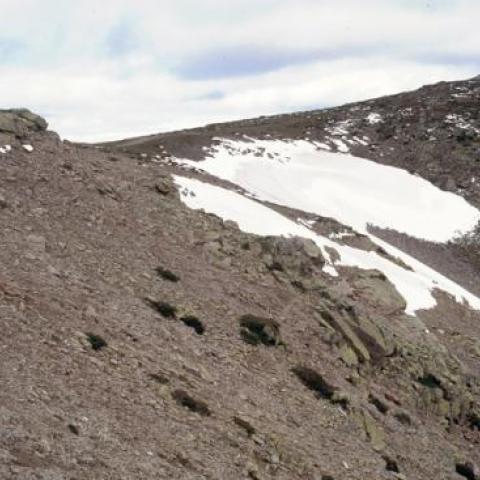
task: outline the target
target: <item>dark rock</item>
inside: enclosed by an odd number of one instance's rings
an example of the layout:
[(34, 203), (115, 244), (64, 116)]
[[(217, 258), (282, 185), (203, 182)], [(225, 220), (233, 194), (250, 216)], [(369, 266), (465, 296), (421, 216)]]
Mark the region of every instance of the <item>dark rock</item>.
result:
[(164, 375), (161, 373), (153, 373), (148, 375), (151, 379), (160, 384), (165, 385), (169, 383), (169, 379)]
[(391, 457), (387, 455), (385, 455), (381, 458), (383, 458), (386, 464), (386, 470), (392, 472), (396, 473), (400, 473), (399, 467), (397, 461)]
[(333, 385), (325, 379), (323, 375), (310, 368), (302, 366), (298, 366), (292, 369), (293, 373), (297, 376), (306, 387), (313, 391), (321, 398), (331, 400), (338, 388)]
[(74, 424), (69, 424), (68, 427), (69, 431), (74, 434), (77, 435), (79, 435), (79, 428)]
[(107, 346), (107, 342), (100, 336), (95, 334), (89, 333), (87, 333), (87, 339), (91, 346), (93, 350), (97, 351), (102, 349)]
[(478, 466), (472, 462), (467, 461), (465, 462), (460, 462), (456, 463), (455, 469), (458, 474), (464, 477), (468, 480), (480, 480), (480, 470)]
[(197, 413), (202, 416), (210, 416), (211, 414), (210, 410), (208, 406), (205, 402), (201, 400), (195, 399), (191, 396), (186, 391), (181, 389), (178, 389), (172, 392), (172, 396), (178, 404), (186, 408), (195, 413)]
[(268, 346), (277, 346), (281, 344), (280, 327), (278, 323), (272, 319), (257, 316), (249, 314), (246, 314), (240, 318), (239, 322), (240, 324), (240, 332), (243, 339), (248, 343), (254, 345), (262, 344)]

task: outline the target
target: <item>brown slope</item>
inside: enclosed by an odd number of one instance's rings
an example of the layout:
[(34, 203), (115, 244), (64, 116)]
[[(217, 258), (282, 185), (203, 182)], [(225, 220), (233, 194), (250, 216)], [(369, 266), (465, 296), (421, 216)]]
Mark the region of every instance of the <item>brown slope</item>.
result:
[[(404, 303), (387, 280), (377, 273), (345, 268), (336, 280), (321, 273), (322, 256), (312, 245), (296, 240), (258, 239), (211, 215), (188, 210), (181, 203), (164, 167), (120, 154), (113, 156), (97, 150), (62, 144), (54, 134), (29, 131), (11, 140), (13, 151), (0, 157), (0, 190), (3, 200), (0, 212), (0, 320), (2, 335), (0, 346), (0, 478), (13, 479), (200, 479), (327, 479), (401, 478), (395, 470), (409, 479), (460, 478), (454, 471), (478, 460), (478, 421), (480, 356), (475, 338), (480, 335), (478, 315), (442, 297), (442, 308), (425, 314), (424, 323), (401, 313)], [(250, 333), (238, 323), (241, 316), (248, 314), (260, 317)], [(196, 317), (206, 329), (201, 335), (186, 324), (199, 326), (186, 316)], [(155, 302), (167, 302), (178, 310), (168, 319), (169, 309)], [(26, 140), (35, 147), (31, 154), (20, 147)], [(451, 329), (437, 332), (446, 320)], [(164, 269), (180, 277), (175, 283)]]

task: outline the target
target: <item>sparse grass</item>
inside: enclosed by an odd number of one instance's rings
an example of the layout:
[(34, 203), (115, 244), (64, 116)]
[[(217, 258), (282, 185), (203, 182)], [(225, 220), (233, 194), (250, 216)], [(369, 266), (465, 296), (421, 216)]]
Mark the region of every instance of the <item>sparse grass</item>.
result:
[(157, 267), (156, 270), (157, 274), (163, 279), (174, 283), (178, 282), (180, 279), (180, 277), (171, 271), (162, 267)]
[(177, 403), (178, 404), (196, 413), (203, 416), (210, 416), (211, 412), (208, 406), (205, 402), (201, 400), (195, 399), (189, 395), (186, 391), (181, 389), (178, 389), (172, 392), (172, 396)]
[(199, 335), (203, 335), (205, 331), (205, 328), (202, 322), (196, 317), (192, 315), (187, 315), (179, 319), (185, 324), (185, 325), (191, 328)]
[(89, 333), (86, 334), (86, 335), (89, 342), (93, 350), (97, 351), (107, 346), (107, 342), (100, 336), (95, 334)]

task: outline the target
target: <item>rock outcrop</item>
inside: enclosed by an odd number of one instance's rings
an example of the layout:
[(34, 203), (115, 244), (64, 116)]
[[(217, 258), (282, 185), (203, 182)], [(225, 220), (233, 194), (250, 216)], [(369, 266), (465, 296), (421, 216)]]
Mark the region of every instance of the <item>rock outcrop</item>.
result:
[(8, 109), (6, 110), (0, 110), (0, 144), (7, 144), (12, 143), (16, 138), (21, 139), (26, 137), (31, 133), (45, 131), (49, 124), (40, 116), (33, 113), (27, 109)]

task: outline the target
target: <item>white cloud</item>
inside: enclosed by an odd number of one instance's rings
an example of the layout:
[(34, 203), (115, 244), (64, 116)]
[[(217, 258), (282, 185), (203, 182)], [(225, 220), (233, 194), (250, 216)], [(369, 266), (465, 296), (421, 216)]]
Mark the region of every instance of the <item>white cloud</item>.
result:
[[(430, 82), (464, 78), (480, 73), (480, 32), (476, 24), (480, 14), (480, 4), (475, 0), (415, 2), (411, 1), (365, 0), (322, 1), (252, 0), (205, 0), (199, 3), (192, 0), (114, 0), (71, 2), (48, 0), (2, 0), (2, 16), (10, 20), (2, 25), (0, 40), (24, 43), (16, 59), (0, 59), (0, 78), (1, 106), (25, 106), (46, 115), (52, 127), (67, 138), (92, 141), (198, 125), (210, 122), (339, 103), (411, 89)], [(128, 35), (127, 49), (123, 43), (116, 52), (111, 40), (122, 36), (122, 27)], [(229, 76), (222, 75), (229, 64), (236, 70)]]

